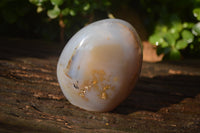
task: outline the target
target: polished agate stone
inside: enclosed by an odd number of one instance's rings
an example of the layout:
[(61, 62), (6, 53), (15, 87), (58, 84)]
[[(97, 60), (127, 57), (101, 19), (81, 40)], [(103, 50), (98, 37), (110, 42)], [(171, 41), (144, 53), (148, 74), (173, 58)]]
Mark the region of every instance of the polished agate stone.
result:
[(140, 73), (142, 62), (142, 53), (141, 42), (137, 33), (133, 27), (128, 23), (122, 20), (118, 19), (105, 19), (93, 23), (85, 27), (75, 34), (69, 41), (66, 45), (62, 52), (58, 62), (57, 69), (57, 75), (59, 83), (64, 94), (67, 99), (74, 105), (86, 110), (91, 111), (103, 112), (112, 110), (120, 104), (130, 94), (136, 83)]

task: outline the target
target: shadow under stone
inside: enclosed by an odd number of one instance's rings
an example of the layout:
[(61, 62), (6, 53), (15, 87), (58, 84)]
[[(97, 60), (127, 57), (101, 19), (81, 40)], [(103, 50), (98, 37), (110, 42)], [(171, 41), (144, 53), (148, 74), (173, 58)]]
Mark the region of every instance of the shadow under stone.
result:
[(170, 105), (179, 103), (181, 101), (186, 98), (193, 98), (200, 93), (200, 76), (179, 75), (169, 75), (167, 76), (158, 76), (153, 78), (143, 77), (140, 78), (136, 86), (128, 98), (116, 108), (113, 112), (114, 113), (125, 114), (129, 114), (138, 111), (149, 111), (156, 112), (160, 110), (161, 108), (165, 107), (169, 107)]

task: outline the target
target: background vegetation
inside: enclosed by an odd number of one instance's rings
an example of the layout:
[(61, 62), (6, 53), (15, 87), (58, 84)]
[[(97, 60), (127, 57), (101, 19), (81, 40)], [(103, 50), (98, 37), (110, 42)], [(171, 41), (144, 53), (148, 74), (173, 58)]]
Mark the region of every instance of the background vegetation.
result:
[[(48, 39), (48, 40), (65, 42), (76, 32), (82, 27), (87, 24), (97, 20), (107, 18), (108, 16), (112, 17), (111, 13), (115, 14), (115, 12), (125, 5), (128, 7), (133, 9), (139, 15), (146, 30), (149, 36), (149, 42), (157, 46), (157, 54), (165, 54), (164, 59), (177, 60), (183, 58), (200, 58), (200, 0), (179, 0), (175, 1), (171, 0), (123, 0), (125, 1), (116, 0), (48, 0), (0, 0), (0, 36), (16, 37), (44, 39)], [(127, 9), (127, 13), (123, 15), (127, 15), (129, 11)]]

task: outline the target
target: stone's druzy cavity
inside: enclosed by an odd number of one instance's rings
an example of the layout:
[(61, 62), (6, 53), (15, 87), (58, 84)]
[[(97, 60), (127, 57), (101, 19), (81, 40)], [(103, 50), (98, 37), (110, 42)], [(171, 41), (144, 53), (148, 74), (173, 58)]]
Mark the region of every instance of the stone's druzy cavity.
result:
[(95, 111), (102, 112), (109, 111), (113, 109), (123, 101), (129, 94), (135, 85), (140, 73), (142, 62), (142, 54), (141, 43), (137, 33), (132, 26), (128, 23), (122, 20), (116, 19), (106, 19), (104, 20), (98, 21), (87, 26), (82, 29), (72, 37), (63, 50), (58, 62), (57, 69), (57, 75), (59, 83), (63, 92), (66, 97), (72, 104), (84, 109), (91, 111)]

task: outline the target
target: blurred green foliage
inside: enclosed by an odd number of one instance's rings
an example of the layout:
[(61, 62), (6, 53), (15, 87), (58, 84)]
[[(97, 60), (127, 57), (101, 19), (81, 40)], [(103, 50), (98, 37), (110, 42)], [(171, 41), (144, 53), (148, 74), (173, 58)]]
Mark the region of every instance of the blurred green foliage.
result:
[(96, 10), (106, 10), (107, 7), (111, 5), (110, 1), (108, 0), (83, 0), (85, 1), (81, 0), (29, 0), (31, 3), (37, 6), (37, 12), (39, 13), (43, 11), (47, 11), (47, 16), (48, 14), (49, 18), (53, 19), (57, 18), (61, 16), (63, 17), (64, 15), (66, 21), (65, 22), (66, 24), (69, 20), (70, 21), (67, 17), (71, 17), (79, 15), (90, 15)]
[[(60, 39), (61, 43), (64, 43), (66, 38), (65, 33), (66, 33), (65, 30), (76, 31), (78, 30), (69, 29), (72, 27), (76, 25), (81, 25), (81, 27), (86, 23), (91, 22), (89, 21), (94, 21), (94, 12), (97, 10), (103, 11), (107, 11), (107, 7), (111, 5), (110, 1), (108, 0), (62, 0), (29, 0), (30, 2), (36, 6), (37, 6), (37, 13), (40, 13), (45, 12), (49, 18), (49, 19), (57, 21), (60, 27)], [(80, 27), (76, 28), (79, 29)]]
[(149, 40), (152, 44), (157, 46), (157, 54), (165, 54), (164, 59), (178, 60), (184, 57), (200, 58), (200, 0), (133, 0), (123, 0), (125, 1), (117, 0), (0, 0), (0, 36), (15, 36), (30, 38), (37, 38), (57, 41), (63, 38), (68, 39), (83, 26), (96, 20), (107, 18), (108, 13), (111, 11), (117, 11), (124, 5), (128, 6), (138, 13), (149, 34)]
[(50, 19), (55, 19), (55, 21), (57, 21), (60, 27), (60, 38), (61, 42), (64, 42), (65, 35), (64, 37), (65, 31), (66, 29), (70, 29), (70, 27), (73, 27), (78, 21), (78, 25), (79, 25), (83, 26), (84, 24), (94, 20), (94, 12), (97, 10), (99, 10), (103, 12), (105, 11), (106, 12), (108, 7), (111, 5), (110, 1), (108, 0), (63, 0), (29, 0), (30, 2), (31, 3), (37, 6), (37, 13), (40, 13), (45, 12)]
[(149, 31), (151, 31), (149, 39), (150, 43), (151, 43), (157, 46), (157, 54), (164, 54), (164, 59), (177, 60), (182, 59), (180, 58), (184, 55), (188, 56), (192, 55), (193, 57), (198, 56), (199, 58), (200, 50), (200, 22), (199, 24), (200, 16), (200, 0), (180, 0), (176, 1), (170, 0), (140, 0), (143, 7), (146, 11), (148, 18), (147, 22), (148, 22)]
[[(47, 17), (46, 19), (46, 14), (42, 14), (38, 15), (38, 14), (35, 10), (35, 6), (31, 4), (28, 0), (1, 0), (0, 3), (0, 36), (11, 37), (16, 37), (31, 38), (29, 39), (36, 38), (50, 39), (54, 40), (57, 38), (56, 35), (57, 33), (59, 36), (59, 26), (53, 22), (49, 23), (49, 21)], [(48, 34), (50, 33), (55, 33), (53, 34)]]
[(78, 30), (86, 24), (96, 20), (105, 18), (107, 15), (107, 10), (111, 3), (109, 0), (51, 0), (0, 0), (0, 36), (18, 37), (33, 38), (45, 39), (57, 41), (59, 40), (61, 29), (64, 30), (63, 36), (67, 39), (71, 36)]

